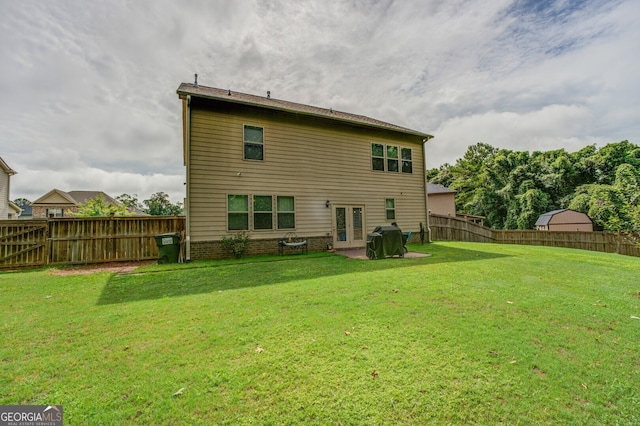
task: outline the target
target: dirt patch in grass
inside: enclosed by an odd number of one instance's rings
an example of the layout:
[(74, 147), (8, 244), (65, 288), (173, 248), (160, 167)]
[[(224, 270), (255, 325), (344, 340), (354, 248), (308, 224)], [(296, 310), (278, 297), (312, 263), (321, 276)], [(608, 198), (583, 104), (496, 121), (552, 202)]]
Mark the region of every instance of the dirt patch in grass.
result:
[(142, 261), (138, 262), (115, 262), (99, 264), (85, 265), (77, 265), (52, 269), (49, 273), (53, 275), (62, 276), (91, 274), (101, 272), (110, 272), (122, 274), (130, 273), (140, 267), (146, 266), (155, 263), (155, 261)]

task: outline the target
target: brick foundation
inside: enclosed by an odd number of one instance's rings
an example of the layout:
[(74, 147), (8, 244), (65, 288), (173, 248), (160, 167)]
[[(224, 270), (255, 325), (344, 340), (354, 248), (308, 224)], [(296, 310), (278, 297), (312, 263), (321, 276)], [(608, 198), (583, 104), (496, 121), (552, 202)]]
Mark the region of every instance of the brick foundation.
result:
[[(190, 247), (190, 256), (191, 260), (215, 259), (233, 258), (233, 255), (222, 248), (221, 241), (209, 241), (191, 242)], [(250, 239), (248, 249), (246, 255), (250, 256), (268, 254), (278, 254), (278, 242), (281, 238), (273, 239)], [(332, 237), (323, 236), (321, 237), (307, 237), (308, 247), (308, 251), (323, 251), (327, 249), (327, 245), (332, 243)], [(286, 250), (284, 254), (300, 252), (300, 251)]]

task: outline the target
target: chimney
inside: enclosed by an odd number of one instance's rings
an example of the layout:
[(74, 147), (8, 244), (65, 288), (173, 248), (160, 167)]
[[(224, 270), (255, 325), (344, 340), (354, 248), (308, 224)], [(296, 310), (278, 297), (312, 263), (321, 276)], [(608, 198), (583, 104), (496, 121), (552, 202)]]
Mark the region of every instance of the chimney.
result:
[(198, 74), (196, 74), (198, 73), (194, 74), (195, 78), (194, 87), (197, 88), (198, 88), (198, 84), (197, 80)]
[(271, 92), (269, 91), (267, 91), (267, 99), (271, 99)]

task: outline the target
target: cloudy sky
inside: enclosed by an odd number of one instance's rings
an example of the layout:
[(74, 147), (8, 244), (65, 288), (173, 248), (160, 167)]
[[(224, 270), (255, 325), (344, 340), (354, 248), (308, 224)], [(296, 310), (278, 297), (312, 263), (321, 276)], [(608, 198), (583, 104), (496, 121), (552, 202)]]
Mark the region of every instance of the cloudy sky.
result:
[(0, 0), (0, 155), (17, 173), (11, 180), (11, 198), (36, 199), (53, 188), (65, 190), (102, 190), (114, 196), (124, 193), (137, 194), (141, 200), (160, 190), (170, 194), (173, 203), (184, 198), (180, 103), (175, 92), (181, 82), (192, 82), (196, 72), (202, 85), (261, 95), (269, 89), (275, 98), (365, 115), (435, 135), (429, 146), (428, 168), (455, 162), (470, 145), (480, 142), (515, 150), (577, 149), (592, 144), (600, 146), (626, 139), (640, 145), (640, 0), (390, 0), (118, 1), (60, 1)]

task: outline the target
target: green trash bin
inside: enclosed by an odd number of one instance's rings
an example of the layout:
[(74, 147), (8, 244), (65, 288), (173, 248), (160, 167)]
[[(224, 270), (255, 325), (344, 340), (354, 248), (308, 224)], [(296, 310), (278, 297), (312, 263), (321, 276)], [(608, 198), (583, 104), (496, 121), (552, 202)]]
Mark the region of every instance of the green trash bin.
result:
[(154, 236), (155, 238), (159, 253), (158, 264), (174, 263), (178, 263), (180, 247), (180, 235), (177, 233), (166, 233), (164, 234), (159, 234)]

